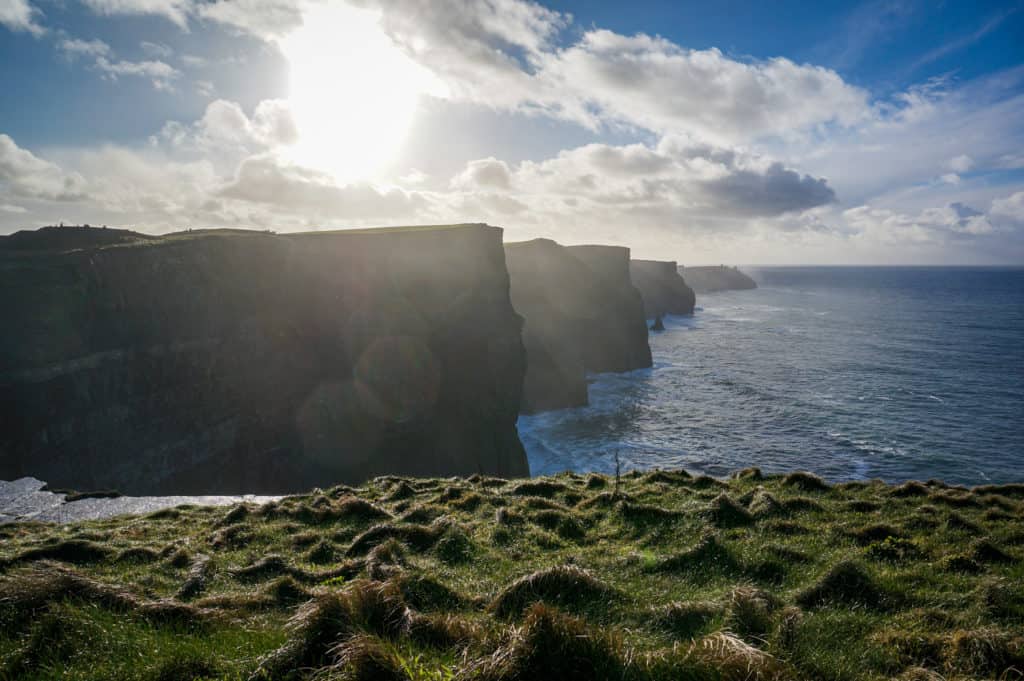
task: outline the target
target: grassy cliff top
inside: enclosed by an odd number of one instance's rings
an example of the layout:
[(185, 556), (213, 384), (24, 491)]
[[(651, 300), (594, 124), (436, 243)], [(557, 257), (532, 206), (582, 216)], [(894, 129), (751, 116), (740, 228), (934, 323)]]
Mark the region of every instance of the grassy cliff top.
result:
[(923, 679), (1020, 678), (1024, 660), (1024, 484), (957, 488), (934, 482), (889, 486), (879, 482), (828, 485), (810, 474), (766, 477), (751, 469), (727, 481), (675, 471), (630, 474), (622, 478), (570, 475), (524, 480), (379, 478), (358, 489), (341, 486), (260, 506), (194, 507), (64, 526), (25, 524), (0, 527), (0, 678), (37, 679), (531, 679)]
[(222, 228), (183, 230), (160, 235), (151, 235), (124, 229), (89, 226), (53, 226), (32, 230), (23, 230), (10, 235), (0, 235), (0, 255), (17, 256), (22, 254), (61, 253), (70, 251), (164, 245), (208, 238), (294, 237), (381, 235), (426, 232), (443, 232), (461, 229), (479, 228), (500, 229), (483, 223), (463, 223), (457, 224), (399, 226), (278, 233), (266, 230)]

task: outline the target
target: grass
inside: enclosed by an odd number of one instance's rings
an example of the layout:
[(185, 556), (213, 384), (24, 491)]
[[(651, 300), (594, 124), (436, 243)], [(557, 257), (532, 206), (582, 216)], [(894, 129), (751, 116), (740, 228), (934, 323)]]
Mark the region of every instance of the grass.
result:
[(1024, 679), (1024, 486), (957, 488), (937, 482), (830, 484), (808, 474), (766, 475), (752, 468), (723, 481), (669, 470), (612, 478), (568, 474), (531, 480), (378, 478), (359, 488), (336, 487), (261, 506), (197, 507), (59, 526), (37, 523), (4, 526), (0, 550), (0, 679), (318, 679), (505, 680), (557, 678), (643, 680), (854, 679)]

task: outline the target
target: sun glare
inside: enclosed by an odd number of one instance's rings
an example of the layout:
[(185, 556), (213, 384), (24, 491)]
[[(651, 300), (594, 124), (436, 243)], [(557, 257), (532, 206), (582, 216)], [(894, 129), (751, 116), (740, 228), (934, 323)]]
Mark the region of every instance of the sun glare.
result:
[(380, 29), (378, 12), (353, 8), (340, 2), (333, 1), (311, 7), (304, 17), (304, 25), (281, 40), (281, 49), (290, 65), (290, 92), (288, 97), (299, 133), (299, 141), (288, 151), (295, 162), (327, 172), (341, 182), (369, 179), (395, 156), (403, 144), (414, 118), (420, 94), (438, 90), (433, 76), (405, 55)]

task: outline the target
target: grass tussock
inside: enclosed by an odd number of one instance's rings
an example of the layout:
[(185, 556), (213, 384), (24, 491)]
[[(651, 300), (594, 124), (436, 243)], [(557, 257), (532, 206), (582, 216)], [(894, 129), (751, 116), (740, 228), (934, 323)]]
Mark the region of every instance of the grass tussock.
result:
[(205, 555), (198, 555), (192, 563), (187, 577), (185, 581), (177, 592), (177, 598), (181, 600), (190, 600), (195, 598), (204, 591), (213, 574), (214, 566), (210, 557)]
[(752, 524), (754, 520), (754, 516), (738, 502), (723, 492), (715, 497), (711, 502), (706, 512), (707, 517), (712, 524), (720, 528), (728, 528), (744, 526)]
[(716, 603), (708, 601), (697, 601), (693, 602), (676, 602), (652, 608), (649, 614), (650, 620), (654, 627), (663, 630), (680, 639), (687, 640), (695, 638), (702, 633), (710, 622), (724, 614), (724, 608)]
[(401, 661), (392, 650), (377, 637), (366, 635), (357, 635), (343, 641), (330, 650), (329, 654), (332, 659), (332, 663), (318, 672), (315, 678), (336, 681), (407, 681), (408, 677), (403, 671)]
[(512, 496), (532, 496), (550, 498), (560, 493), (567, 491), (567, 487), (564, 483), (547, 480), (539, 480), (520, 483), (512, 488), (509, 492)]
[(773, 656), (728, 632), (722, 631), (707, 636), (694, 645), (691, 651), (692, 657), (704, 663), (709, 678), (720, 678), (724, 681), (781, 681), (793, 678), (792, 674), (783, 663)]
[(760, 468), (756, 467), (748, 467), (731, 474), (730, 478), (737, 480), (748, 480), (759, 481), (764, 479), (764, 476)]
[(210, 612), (170, 599), (149, 600), (135, 595), (123, 587), (104, 583), (54, 564), (43, 564), (20, 572), (0, 580), (0, 622), (17, 629), (26, 619), (32, 620), (51, 606), (69, 601), (95, 606), (116, 612), (134, 614), (154, 624), (180, 624), (197, 626), (210, 616)]
[(851, 561), (842, 561), (832, 567), (815, 583), (797, 595), (796, 601), (801, 607), (812, 608), (827, 605), (861, 605), (869, 607), (878, 607), (882, 605), (884, 595), (872, 576), (861, 564)]
[(695, 577), (704, 576), (711, 573), (736, 572), (739, 568), (739, 563), (731, 550), (714, 534), (709, 534), (700, 539), (695, 545), (688, 549), (664, 558), (653, 565), (653, 570), (660, 572), (686, 573)]
[(918, 481), (908, 481), (892, 489), (891, 496), (904, 498), (913, 497), (927, 497), (930, 493), (929, 488), (924, 484)]
[(420, 551), (429, 549), (434, 545), (446, 529), (443, 525), (435, 523), (430, 525), (382, 523), (374, 526), (357, 536), (347, 550), (346, 555), (350, 557), (363, 555), (373, 547), (387, 540), (392, 539), (407, 545), (411, 548)]
[(118, 553), (115, 559), (117, 563), (138, 564), (150, 564), (156, 562), (160, 559), (160, 553), (154, 549), (142, 546), (144, 547), (134, 547), (125, 549)]
[(863, 546), (876, 542), (881, 542), (890, 538), (897, 539), (905, 538), (906, 534), (900, 529), (890, 524), (884, 523), (877, 523), (858, 528), (849, 532), (849, 536), (859, 544)]
[(729, 597), (728, 612), (726, 623), (730, 631), (735, 633), (745, 640), (759, 641), (764, 639), (772, 629), (773, 623), (772, 614), (779, 604), (776, 598), (767, 592), (752, 586), (741, 586), (733, 589)]
[(748, 511), (755, 519), (761, 519), (781, 516), (787, 513), (776, 497), (762, 487), (754, 492), (748, 505)]
[(0, 569), (10, 566), (38, 561), (56, 561), (76, 565), (86, 565), (104, 562), (112, 559), (114, 553), (112, 549), (102, 544), (92, 541), (81, 539), (68, 539), (49, 545), (27, 550), (6, 561), (0, 561)]
[(527, 613), (522, 626), (510, 628), (502, 645), (467, 671), (464, 677), (488, 681), (525, 681), (529, 679), (621, 679), (626, 677), (626, 665), (620, 652), (622, 643), (605, 631), (591, 627), (583, 620), (566, 615), (543, 604), (534, 604)]
[(829, 485), (818, 476), (808, 472), (800, 472), (788, 473), (782, 480), (782, 486), (794, 488), (810, 492), (823, 492), (829, 490)]
[(581, 568), (570, 565), (564, 565), (537, 571), (516, 580), (501, 591), (491, 604), (491, 610), (499, 617), (507, 617), (519, 614), (530, 604), (540, 601), (561, 607), (572, 608), (615, 600), (619, 595), (616, 591)]
[[(686, 484), (692, 480), (692, 476), (684, 470), (679, 469), (670, 471), (657, 470), (646, 474), (643, 478), (644, 484), (651, 485), (663, 484), (673, 486)], [(588, 478), (588, 487), (590, 483)]]

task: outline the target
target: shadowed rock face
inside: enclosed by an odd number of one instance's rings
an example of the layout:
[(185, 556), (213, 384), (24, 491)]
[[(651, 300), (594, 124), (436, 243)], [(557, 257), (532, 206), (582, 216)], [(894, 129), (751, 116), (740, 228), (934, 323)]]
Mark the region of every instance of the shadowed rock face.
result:
[(0, 479), (34, 475), (56, 486), (83, 489), (115, 488), (127, 493), (277, 493), (364, 479), (378, 474), (443, 475), (482, 473), (506, 476), (528, 475), (527, 461), (515, 429), (526, 363), (518, 316), (511, 306), (500, 229), (483, 225), (281, 235), (221, 232), (195, 233), (110, 246), (76, 246), (76, 251), (8, 249), (0, 239), (0, 314), (7, 330), (0, 338)]
[(729, 290), (744, 290), (757, 288), (756, 282), (737, 268), (722, 266), (690, 267), (679, 267), (679, 271), (689, 286), (697, 293), (708, 293)]
[(628, 249), (583, 251), (584, 258), (577, 257), (573, 250), (546, 239), (505, 245), (506, 257), (511, 278), (512, 305), (525, 319), (523, 338), (528, 357), (522, 409), (527, 413), (587, 404), (586, 371), (623, 371), (649, 366), (651, 361), (641, 300), (628, 278)]
[(639, 292), (633, 285), (630, 277), (628, 248), (611, 246), (586, 245), (566, 247), (569, 253), (587, 265), (594, 271), (604, 304), (603, 311), (589, 320), (584, 347), (584, 360), (587, 370), (593, 372), (622, 372), (653, 366), (642, 299)]
[(693, 313), (695, 302), (695, 293), (678, 273), (676, 261), (630, 260), (630, 275), (634, 285), (640, 292), (643, 300), (646, 318), (651, 319), (665, 314), (680, 315)]

